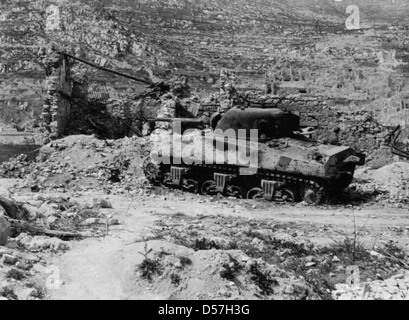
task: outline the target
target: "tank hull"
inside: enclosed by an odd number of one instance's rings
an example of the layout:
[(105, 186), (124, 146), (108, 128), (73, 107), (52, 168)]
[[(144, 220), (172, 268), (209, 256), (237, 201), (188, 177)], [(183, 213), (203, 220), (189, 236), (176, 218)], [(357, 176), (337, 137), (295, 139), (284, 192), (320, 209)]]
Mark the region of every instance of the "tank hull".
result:
[[(153, 145), (150, 158), (147, 162), (156, 167), (154, 178), (149, 180), (172, 186), (176, 186), (195, 192), (210, 194), (222, 193), (228, 196), (254, 198), (257, 192), (257, 197), (262, 197), (280, 201), (284, 199), (295, 201), (304, 200), (313, 204), (318, 204), (323, 200), (324, 194), (331, 190), (344, 190), (352, 181), (355, 167), (363, 163), (365, 157), (348, 147), (341, 146), (323, 145), (313, 141), (284, 138), (264, 141), (241, 139), (232, 135), (221, 135), (201, 130), (193, 130), (182, 135), (173, 134), (169, 132), (160, 132), (156, 134), (156, 141)], [(155, 142), (155, 133), (152, 137)]]

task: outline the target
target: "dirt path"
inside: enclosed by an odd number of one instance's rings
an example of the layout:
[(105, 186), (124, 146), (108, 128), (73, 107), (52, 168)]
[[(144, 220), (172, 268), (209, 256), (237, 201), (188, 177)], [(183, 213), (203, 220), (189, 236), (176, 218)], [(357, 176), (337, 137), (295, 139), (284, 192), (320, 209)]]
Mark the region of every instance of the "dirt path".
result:
[(121, 226), (111, 227), (108, 237), (96, 239), (89, 239), (82, 241), (77, 241), (72, 243), (72, 249), (60, 258), (56, 258), (53, 263), (60, 268), (61, 278), (64, 283), (61, 288), (51, 293), (51, 299), (66, 300), (78, 299), (83, 300), (111, 300), (126, 299), (122, 291), (123, 284), (126, 279), (126, 274), (129, 274), (134, 266), (141, 262), (142, 258), (137, 251), (143, 251), (143, 245), (137, 242), (143, 235), (149, 232), (148, 227), (157, 218), (142, 213), (138, 210), (127, 213), (131, 202), (125, 202), (120, 199), (113, 199), (113, 204), (116, 212), (123, 212), (117, 216), (121, 222)]
[[(155, 220), (177, 214), (183, 214), (194, 217), (200, 215), (206, 215), (239, 216), (245, 218), (270, 220), (278, 224), (287, 224), (291, 230), (297, 230), (299, 237), (303, 237), (321, 245), (327, 245), (333, 242), (332, 238), (344, 233), (354, 232), (354, 216), (356, 225), (365, 229), (361, 240), (370, 246), (380, 241), (396, 240), (403, 248), (408, 249), (409, 211), (401, 209), (395, 209), (372, 206), (364, 207), (358, 210), (339, 207), (321, 208), (285, 206), (224, 199), (213, 201), (208, 198), (176, 194), (170, 194), (166, 196), (157, 196), (152, 198), (140, 197), (133, 199), (114, 196), (110, 198), (116, 213), (115, 217), (120, 220), (121, 225), (110, 229), (109, 237), (73, 242), (70, 251), (60, 257), (55, 257), (53, 263), (60, 268), (63, 284), (60, 289), (50, 292), (51, 299), (107, 299), (111, 300), (120, 299), (127, 299), (131, 297), (125, 290), (131, 274), (136, 266), (142, 261), (143, 257), (137, 253), (143, 251), (145, 237), (151, 236), (150, 228), (154, 225)], [(158, 297), (146, 295), (153, 299)]]

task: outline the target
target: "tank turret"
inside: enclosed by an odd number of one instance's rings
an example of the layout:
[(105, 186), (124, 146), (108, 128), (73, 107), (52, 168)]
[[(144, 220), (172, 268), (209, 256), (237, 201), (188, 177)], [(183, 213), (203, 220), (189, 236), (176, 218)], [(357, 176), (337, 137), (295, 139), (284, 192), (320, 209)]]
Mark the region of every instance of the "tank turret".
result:
[(245, 130), (248, 132), (252, 132), (249, 130), (258, 130), (259, 139), (264, 139), (266, 140), (292, 136), (295, 131), (300, 131), (300, 119), (297, 115), (283, 111), (279, 109), (271, 109), (249, 108), (244, 109), (238, 108), (233, 108), (228, 111), (218, 119), (217, 123), (213, 122), (213, 128), (224, 131), (233, 129), (238, 135), (238, 130)]

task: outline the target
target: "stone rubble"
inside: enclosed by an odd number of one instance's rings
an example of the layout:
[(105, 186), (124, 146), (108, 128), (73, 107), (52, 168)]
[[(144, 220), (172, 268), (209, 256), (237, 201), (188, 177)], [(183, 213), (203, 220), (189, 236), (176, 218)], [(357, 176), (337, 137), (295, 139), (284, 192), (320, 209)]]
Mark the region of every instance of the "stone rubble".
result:
[[(147, 184), (143, 176), (141, 165), (143, 158), (149, 154), (148, 139), (137, 137), (103, 141), (90, 136), (71, 136), (64, 139), (49, 143), (41, 148), (37, 162), (26, 162), (24, 157), (18, 157), (0, 165), (0, 176), (8, 178), (25, 178), (32, 191), (39, 191), (49, 187), (58, 190), (69, 189), (73, 191), (96, 190), (107, 190), (114, 193), (123, 193), (138, 189)], [(84, 184), (85, 179), (88, 185)], [(102, 203), (102, 207), (107, 204)]]
[[(45, 298), (45, 288), (32, 285), (38, 278), (47, 277), (47, 264), (44, 259), (48, 260), (51, 255), (59, 255), (69, 250), (71, 246), (70, 242), (54, 237), (24, 233), (16, 234), (17, 229), (13, 231), (13, 237), (8, 237), (10, 230), (5, 218), (0, 215), (0, 272), (0, 300), (36, 300)], [(48, 194), (32, 193), (29, 195), (20, 196), (15, 193), (12, 198), (25, 206), (29, 212), (28, 223), (55, 231), (71, 232), (76, 233), (81, 232), (82, 235), (89, 237), (107, 236), (107, 228), (121, 223), (115, 217), (112, 204), (108, 199), (100, 197), (92, 198), (87, 204), (84, 199), (81, 204), (72, 200), (69, 195), (53, 196)]]
[(358, 169), (355, 175), (355, 181), (349, 188), (352, 199), (357, 198), (365, 197), (380, 204), (391, 207), (401, 207), (409, 205), (409, 162), (395, 162), (395, 163), (388, 165), (376, 170), (372, 170), (368, 168)]
[(344, 284), (336, 284), (336, 290), (332, 292), (333, 298), (336, 300), (409, 300), (409, 271), (402, 271), (402, 272), (384, 281), (375, 281), (362, 283), (356, 286)]

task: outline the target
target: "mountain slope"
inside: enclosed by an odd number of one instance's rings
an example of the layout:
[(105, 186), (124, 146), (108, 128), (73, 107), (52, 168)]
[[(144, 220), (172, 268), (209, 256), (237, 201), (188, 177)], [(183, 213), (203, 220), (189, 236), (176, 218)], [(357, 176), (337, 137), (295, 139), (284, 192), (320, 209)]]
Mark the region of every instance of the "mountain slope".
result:
[[(362, 26), (367, 28), (374, 26), (383, 30), (408, 23), (409, 4), (407, 0), (346, 0), (339, 2), (328, 0), (100, 0), (55, 0), (1, 0), (0, 5), (0, 119), (7, 122), (28, 120), (39, 114), (44, 73), (42, 63), (42, 48), (52, 43), (62, 49), (105, 67), (129, 73), (142, 78), (168, 78), (179, 72), (190, 75), (194, 86), (209, 91), (217, 79), (220, 68), (230, 68), (247, 71), (262, 77), (270, 71), (285, 78), (281, 71), (290, 68), (311, 74), (311, 82), (315, 82), (323, 72), (331, 73), (325, 81), (332, 86), (336, 85), (338, 74), (345, 68), (363, 68), (364, 75), (372, 67), (379, 67), (375, 61), (380, 50), (395, 50), (397, 59), (404, 61), (408, 58), (401, 47), (392, 42), (378, 41), (373, 37), (352, 40), (345, 29), (346, 7), (352, 4), (359, 5)], [(119, 93), (142, 90), (145, 86), (80, 65), (87, 73), (91, 82), (104, 85)], [(55, 15), (51, 9), (53, 4), (59, 9), (59, 18), (52, 28), (47, 27)], [(333, 47), (340, 52), (335, 54), (327, 50)], [(348, 53), (351, 46), (359, 53)], [(327, 91), (324, 84), (320, 93)], [(378, 91), (378, 87), (370, 89)]]

